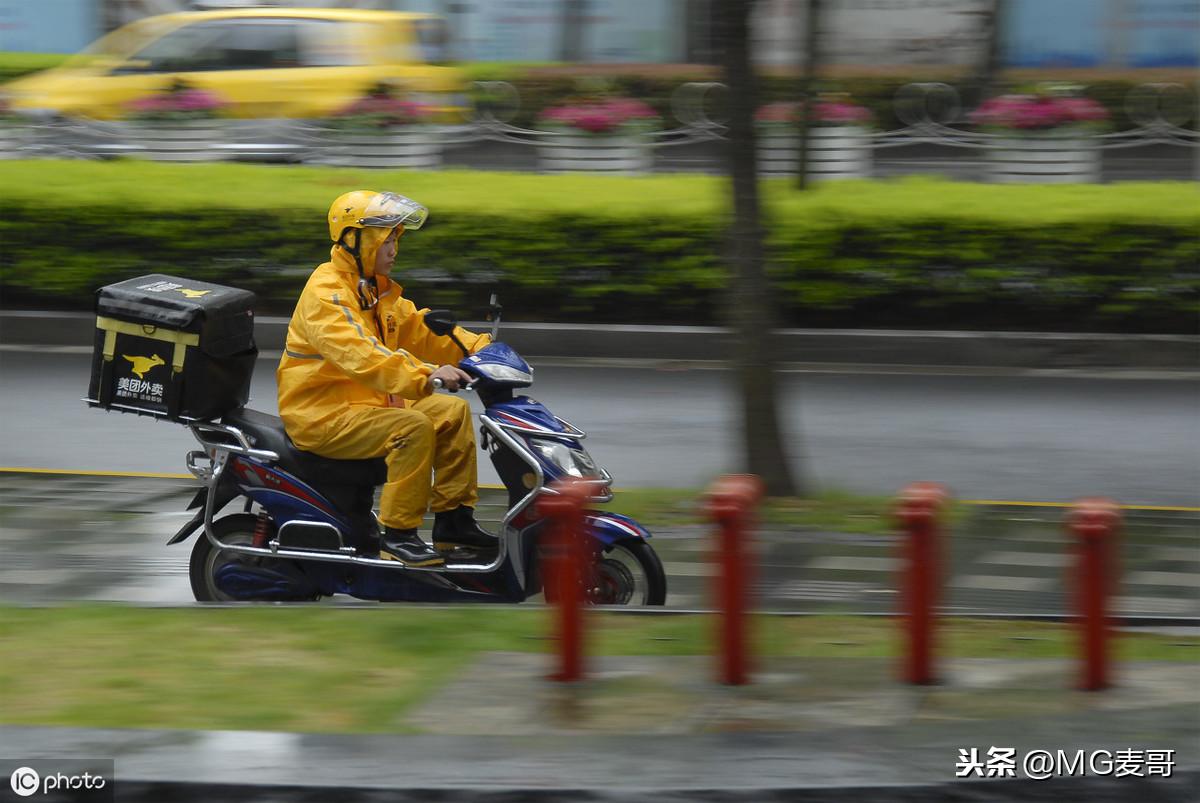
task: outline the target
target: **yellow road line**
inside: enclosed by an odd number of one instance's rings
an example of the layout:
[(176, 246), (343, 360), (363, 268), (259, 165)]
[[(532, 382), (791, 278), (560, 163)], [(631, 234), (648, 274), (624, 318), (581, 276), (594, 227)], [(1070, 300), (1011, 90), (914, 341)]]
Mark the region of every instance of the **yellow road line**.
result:
[[(1043, 507), (1054, 508), (1067, 508), (1072, 507), (1073, 503), (1023, 501), (1005, 500), (962, 500), (962, 504), (981, 506)], [(1200, 507), (1127, 504), (1117, 504), (1120, 509), (1130, 510), (1172, 512), (1200, 512)]]
[[(194, 479), (191, 474), (173, 473), (68, 470), (24, 467), (0, 467), (0, 473), (17, 473), (71, 476), (86, 476), (128, 478), (178, 479)], [(1069, 508), (1073, 503), (1008, 500), (962, 500), (962, 504), (976, 506), (1041, 507), (1045, 508)], [(1126, 504), (1117, 504), (1121, 509), (1144, 511), (1200, 513), (1200, 507)], [(504, 486), (491, 484), (481, 484), (479, 488), (490, 490), (504, 490)]]
[(91, 471), (75, 470), (67, 470), (21, 467), (0, 467), (0, 473), (22, 473), (73, 476), (85, 476), (131, 478), (178, 479), (194, 479), (193, 475), (189, 474), (160, 473), (148, 472)]
[[(86, 476), (130, 478), (194, 479), (193, 475), (184, 473), (129, 472), (115, 471), (102, 471), (70, 470), (24, 467), (0, 467), (0, 473), (16, 473), (39, 474), (70, 476)], [(486, 484), (480, 484), (480, 489), (503, 490), (505, 486)]]

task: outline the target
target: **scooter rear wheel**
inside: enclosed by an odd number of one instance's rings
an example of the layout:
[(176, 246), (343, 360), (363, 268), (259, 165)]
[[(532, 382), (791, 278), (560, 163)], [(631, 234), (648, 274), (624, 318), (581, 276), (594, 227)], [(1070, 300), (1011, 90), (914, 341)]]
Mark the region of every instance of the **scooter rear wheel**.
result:
[[(189, 566), (189, 578), (194, 597), (197, 601), (206, 602), (238, 601), (234, 597), (221, 590), (215, 580), (216, 571), (228, 563), (235, 562), (257, 565), (274, 559), (241, 554), (215, 548), (203, 532), (198, 535), (192, 551)], [(214, 532), (222, 542), (237, 545), (251, 545), (258, 517), (248, 514), (236, 514), (216, 520), (213, 525)], [(297, 601), (312, 601), (320, 598), (319, 594), (297, 597)]]

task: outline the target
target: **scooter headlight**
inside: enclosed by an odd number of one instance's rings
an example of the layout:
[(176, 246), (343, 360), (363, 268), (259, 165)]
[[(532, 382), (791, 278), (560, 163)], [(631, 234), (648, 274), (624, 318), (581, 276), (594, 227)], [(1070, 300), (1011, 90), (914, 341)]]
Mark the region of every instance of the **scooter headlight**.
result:
[(527, 384), (532, 384), (531, 374), (509, 366), (492, 363), (483, 363), (472, 366), (476, 371), (490, 380), (504, 382), (519, 382)]
[(572, 448), (560, 442), (556, 441), (534, 438), (529, 438), (529, 444), (540, 457), (549, 463), (556, 466), (570, 476), (585, 479), (600, 478), (600, 473), (590, 455), (584, 450)]

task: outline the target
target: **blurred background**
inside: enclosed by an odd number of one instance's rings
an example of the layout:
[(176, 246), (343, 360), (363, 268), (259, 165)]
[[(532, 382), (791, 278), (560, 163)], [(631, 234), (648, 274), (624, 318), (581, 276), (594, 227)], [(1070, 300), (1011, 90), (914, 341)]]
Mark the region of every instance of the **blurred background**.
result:
[[(651, 64), (714, 64), (717, 59), (711, 0), (520, 0), (502, 5), (444, 0), (379, 0), (259, 3), (211, 0), (47, 0), (38, 4), (4, 2), (0, 49), (9, 52), (76, 53), (106, 32), (148, 16), (192, 9), (275, 6), (380, 9), (440, 14), (450, 34), (445, 55), (464, 61), (577, 62)], [(1196, 4), (1182, 0), (827, 0), (824, 47), (833, 62), (875, 67), (916, 66), (975, 67), (983, 49), (999, 46), (1006, 66), (1025, 68), (1100, 68), (1109, 69), (1196, 68)], [(803, 46), (803, 0), (761, 0), (754, 9), (755, 60), (762, 65), (793, 66)]]

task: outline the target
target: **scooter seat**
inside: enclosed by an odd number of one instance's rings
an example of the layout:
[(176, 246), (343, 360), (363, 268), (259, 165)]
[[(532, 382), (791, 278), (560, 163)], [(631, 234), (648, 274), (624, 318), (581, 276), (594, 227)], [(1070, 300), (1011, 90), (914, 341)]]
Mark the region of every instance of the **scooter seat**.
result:
[(274, 452), (280, 456), (280, 466), (317, 487), (330, 485), (347, 486), (378, 486), (386, 481), (387, 472), (385, 460), (381, 458), (342, 460), (323, 457), (297, 448), (286, 434), (283, 423), (278, 417), (250, 409), (242, 408), (223, 417), (223, 423), (237, 428), (247, 435), (256, 449)]

